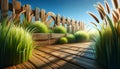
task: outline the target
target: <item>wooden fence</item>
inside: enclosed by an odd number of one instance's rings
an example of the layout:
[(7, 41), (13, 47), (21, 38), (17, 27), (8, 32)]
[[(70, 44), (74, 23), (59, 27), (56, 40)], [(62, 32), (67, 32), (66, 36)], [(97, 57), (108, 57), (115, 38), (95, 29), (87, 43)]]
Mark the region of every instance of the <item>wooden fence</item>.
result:
[[(22, 14), (24, 14), (28, 22), (31, 22), (33, 20), (33, 21), (39, 21), (39, 20), (43, 22), (44, 22), (49, 28), (51, 24), (54, 20), (54, 23), (52, 27), (58, 26), (61, 25), (66, 27), (68, 32), (75, 32), (79, 30), (84, 30), (85, 28), (85, 26), (83, 22), (68, 18), (65, 18), (63, 15), (62, 18), (59, 14), (57, 15), (56, 15), (52, 12), (47, 12), (43, 9), (35, 8), (35, 10), (32, 10), (30, 5), (27, 4), (23, 6), (22, 7), (20, 2), (16, 0), (12, 0), (12, 3), (9, 3), (9, 0), (0, 0), (1, 17), (0, 17), (1, 19), (4, 18), (8, 17), (8, 11), (12, 11), (12, 15), (13, 19), (20, 20), (21, 13)], [(35, 19), (34, 20), (33, 19), (34, 16)]]

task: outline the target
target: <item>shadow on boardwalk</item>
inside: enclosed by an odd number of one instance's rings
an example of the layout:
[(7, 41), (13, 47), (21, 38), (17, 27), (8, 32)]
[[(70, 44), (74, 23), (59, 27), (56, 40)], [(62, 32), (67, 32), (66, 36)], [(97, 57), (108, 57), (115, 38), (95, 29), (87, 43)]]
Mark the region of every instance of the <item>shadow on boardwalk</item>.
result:
[(36, 48), (36, 49), (33, 50), (33, 54), (31, 58), (30, 57), (29, 61), (25, 62), (25, 63), (14, 66), (8, 67), (3, 69), (102, 69), (100, 68), (101, 67), (97, 68), (98, 66), (96, 64), (94, 54), (89, 42), (85, 43), (79, 43), (71, 44), (55, 45), (41, 46)]

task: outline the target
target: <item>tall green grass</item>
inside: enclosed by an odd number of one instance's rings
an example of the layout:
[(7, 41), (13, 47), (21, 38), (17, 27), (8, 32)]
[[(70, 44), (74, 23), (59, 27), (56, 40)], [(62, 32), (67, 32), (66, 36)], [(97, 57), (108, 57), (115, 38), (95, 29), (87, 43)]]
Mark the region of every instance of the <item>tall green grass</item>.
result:
[(25, 30), (21, 27), (16, 27), (13, 25), (8, 26), (7, 27), (6, 22), (3, 22), (1, 26), (0, 24), (0, 68), (2, 68), (8, 66), (14, 65), (25, 62), (26, 61), (29, 59), (32, 53), (33, 45), (33, 41), (30, 33)]
[[(104, 69), (120, 69), (120, 14), (119, 16), (120, 12), (119, 11), (120, 7), (119, 2), (120, 4), (119, 0), (111, 0), (112, 2), (113, 8), (111, 8), (106, 0), (104, 1), (105, 7), (100, 3), (99, 2), (96, 6), (97, 10), (98, 11), (102, 21), (104, 22), (103, 25), (102, 27), (101, 25), (101, 29), (97, 29), (99, 33), (99, 36), (96, 38), (95, 36), (94, 41), (95, 41), (94, 44), (96, 59), (96, 61), (102, 66), (106, 68)], [(95, 19), (98, 24), (94, 23), (94, 24), (97, 28), (98, 25), (100, 25), (100, 21), (96, 15), (90, 12), (88, 13)], [(108, 15), (110, 16), (112, 17), (108, 17)], [(113, 19), (110, 19), (111, 18)]]
[(103, 27), (102, 28), (102, 29), (97, 31), (99, 32), (99, 36), (100, 37), (96, 38), (96, 40), (94, 45), (96, 53), (96, 60), (99, 64), (107, 69), (120, 69), (120, 36), (119, 32), (120, 30), (119, 26), (120, 22), (119, 21), (118, 26), (115, 26), (114, 24), (108, 16), (107, 17), (107, 21), (108, 19), (109, 26)]

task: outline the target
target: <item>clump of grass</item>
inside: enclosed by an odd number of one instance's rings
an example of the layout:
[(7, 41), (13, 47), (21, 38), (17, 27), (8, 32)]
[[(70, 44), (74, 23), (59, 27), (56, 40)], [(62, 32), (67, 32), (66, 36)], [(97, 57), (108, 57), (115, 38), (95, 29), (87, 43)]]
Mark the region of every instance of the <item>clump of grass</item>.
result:
[(48, 33), (48, 28), (43, 22), (37, 21), (35, 22), (30, 24), (27, 28), (29, 30), (34, 32), (35, 33)]
[(97, 40), (94, 42), (96, 44), (94, 45), (96, 52), (96, 59), (99, 64), (104, 67), (108, 69), (120, 69), (119, 62), (120, 64), (120, 58), (119, 60), (120, 56), (120, 53), (119, 55), (120, 49), (120, 38), (119, 31), (117, 30), (120, 30), (120, 29), (118, 29), (118, 26), (116, 28), (108, 16), (107, 18), (110, 24), (111, 25), (104, 28), (103, 26), (102, 30), (98, 30), (99, 32), (99, 37), (95, 39)]
[(72, 34), (68, 34), (66, 37), (68, 41), (68, 43), (71, 43), (75, 42), (75, 36)]
[(57, 26), (53, 28), (53, 32), (56, 33), (65, 33), (63, 34), (67, 33), (67, 31), (65, 27), (61, 26)]
[(68, 41), (66, 37), (61, 37), (58, 41), (59, 44), (67, 44), (68, 42)]
[(30, 57), (32, 53), (33, 46), (33, 42), (31, 34), (22, 28), (20, 27), (16, 27), (12, 25), (8, 26), (5, 25), (5, 23), (2, 23), (2, 25), (0, 25), (0, 57), (1, 55), (0, 60), (0, 68), (2, 68), (8, 66), (19, 64), (24, 62), (28, 60)]
[(78, 31), (74, 33), (75, 39), (76, 37), (76, 42), (80, 42), (87, 41), (89, 40), (89, 36), (87, 32), (83, 31)]
[[(100, 34), (96, 37), (94, 37), (94, 43), (93, 41), (95, 51), (96, 59), (96, 60), (98, 63), (100, 65), (106, 69), (120, 69), (119, 63), (120, 65), (120, 58), (119, 60), (120, 56), (120, 31), (119, 33), (120, 29), (120, 18), (119, 20), (120, 15), (118, 14), (120, 14), (119, 9), (119, 0), (112, 0), (114, 8), (111, 12), (110, 9), (112, 8), (110, 8), (108, 3), (107, 2), (106, 0), (105, 3), (105, 7), (106, 5), (107, 14), (104, 9), (106, 9), (102, 6), (103, 5), (99, 3), (96, 7), (97, 7), (98, 12), (101, 12), (100, 17), (102, 13), (102, 17), (101, 18), (103, 21), (104, 22), (102, 26), (99, 23), (97, 24), (100, 25), (101, 29), (98, 29), (97, 27), (97, 29), (99, 33)], [(111, 14), (112, 15), (112, 19), (111, 19), (109, 18), (111, 17), (107, 16)], [(95, 19), (93, 16), (92, 17)]]

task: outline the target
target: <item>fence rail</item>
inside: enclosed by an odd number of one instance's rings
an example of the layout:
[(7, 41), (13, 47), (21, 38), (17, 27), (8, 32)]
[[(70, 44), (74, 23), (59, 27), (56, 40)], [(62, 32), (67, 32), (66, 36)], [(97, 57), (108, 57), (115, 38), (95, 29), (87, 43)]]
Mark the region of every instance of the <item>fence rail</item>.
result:
[[(28, 4), (27, 4), (23, 6), (22, 7), (20, 2), (16, 0), (12, 0), (12, 3), (9, 3), (9, 0), (0, 0), (1, 17), (2, 18), (6, 18), (8, 15), (8, 11), (12, 11), (12, 15), (16, 20), (20, 20), (21, 13), (22, 14), (24, 14), (28, 22), (31, 22), (33, 20), (33, 21), (39, 21), (39, 20), (43, 22), (44, 22), (49, 28), (51, 24), (54, 20), (54, 25), (52, 27), (58, 26), (61, 25), (66, 27), (68, 32), (75, 32), (79, 30), (83, 30), (85, 29), (85, 25), (84, 22), (75, 20), (74, 19), (66, 18), (63, 16), (61, 17), (58, 13), (57, 15), (52, 12), (47, 12), (43, 9), (36, 8), (33, 10), (32, 10), (30, 5)], [(35, 19), (34, 20), (33, 19), (34, 16)], [(15, 18), (14, 16), (15, 14)]]
[(39, 46), (44, 45), (48, 45), (56, 43), (57, 40), (61, 37), (67, 36), (65, 35), (67, 34), (63, 34), (49, 33), (34, 33), (32, 34), (32, 38), (35, 42), (35, 45)]

